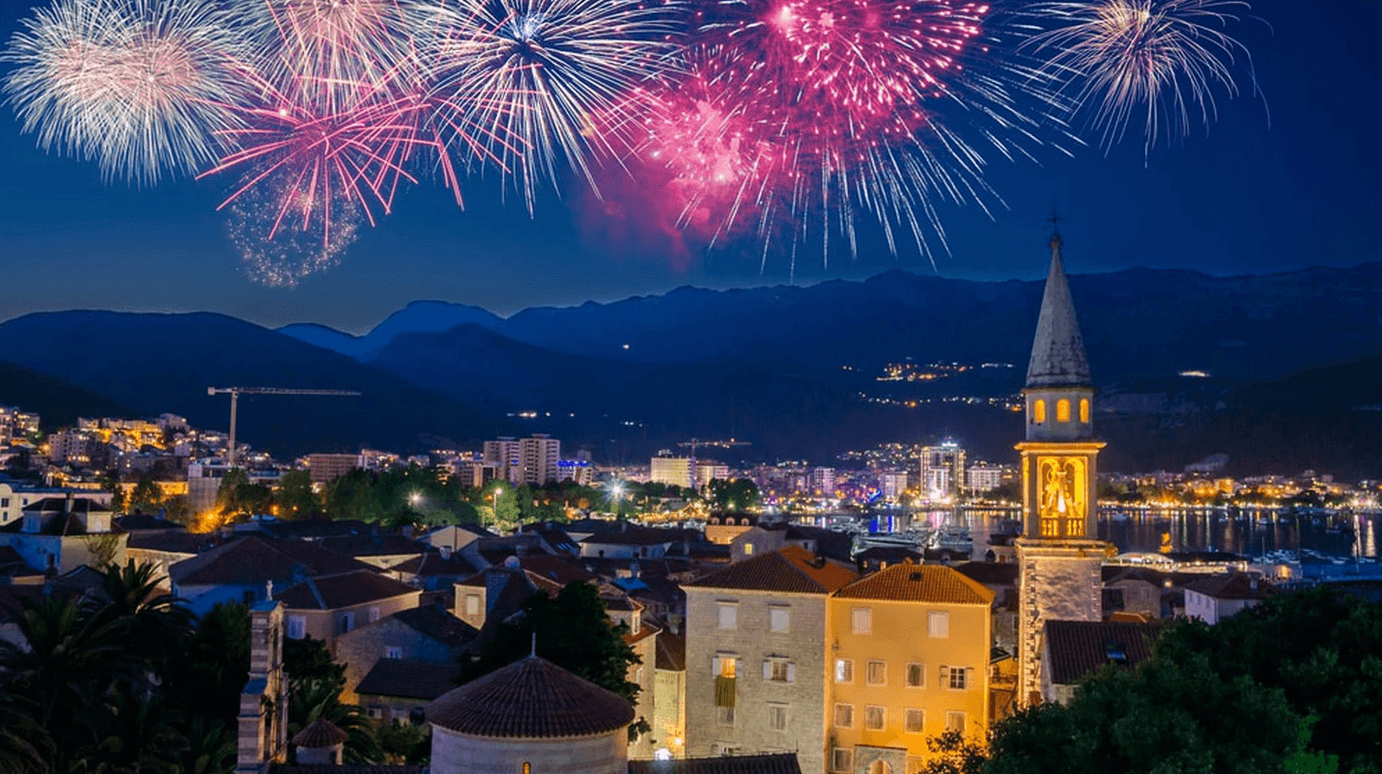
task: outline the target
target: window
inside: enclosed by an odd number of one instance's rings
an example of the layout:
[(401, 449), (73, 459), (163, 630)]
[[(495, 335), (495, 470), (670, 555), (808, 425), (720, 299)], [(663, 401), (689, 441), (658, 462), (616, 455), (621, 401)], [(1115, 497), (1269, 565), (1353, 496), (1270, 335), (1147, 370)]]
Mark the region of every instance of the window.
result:
[(853, 679), (853, 661), (850, 659), (837, 659), (835, 663), (835, 682), (840, 683), (851, 683)]
[(970, 669), (964, 667), (942, 666), (940, 669), (941, 685), (955, 690), (965, 690), (968, 686), (968, 673)]
[(867, 661), (866, 677), (868, 685), (886, 685), (886, 663), (882, 661)]
[(905, 711), (905, 729), (906, 733), (915, 734), (919, 734), (923, 733), (924, 723), (924, 717), (923, 710), (915, 708), (907, 708)]
[(715, 676), (731, 679), (735, 679), (737, 675), (737, 659), (731, 656), (718, 657), (713, 658), (712, 669)]
[(787, 705), (783, 704), (770, 704), (768, 707), (768, 724), (770, 729), (777, 731), (785, 731), (787, 728)]
[(946, 713), (946, 728), (947, 732), (957, 732), (962, 734), (965, 732), (966, 720), (965, 712), (951, 711)]
[(371, 623), (377, 622), (380, 618), (380, 607), (374, 606), (369, 608), (368, 613), (368, 622)]
[(480, 597), (476, 594), (468, 594), (465, 599), (465, 611), (467, 615), (474, 616), (480, 614)]
[(387, 646), (385, 649), (385, 659), (398, 660), (402, 658), (402, 648), (398, 646)]
[(780, 658), (764, 659), (762, 669), (763, 680), (777, 682), (794, 682), (795, 664)]
[(1069, 422), (1071, 418), (1071, 405), (1069, 400), (1065, 399), (1058, 400), (1056, 409), (1057, 421), (1062, 423)]
[(922, 756), (909, 754), (906, 758), (906, 774), (924, 774), (926, 758)]
[(1037, 399), (1032, 406), (1032, 422), (1036, 424), (1042, 424), (1046, 422), (1046, 405), (1045, 401), (1041, 399)]
[(1081, 399), (1079, 406), (1079, 419), (1081, 423), (1089, 424), (1090, 420), (1090, 401), (1087, 399)]
[(522, 763), (522, 767), (521, 774), (531, 774), (531, 768), (530, 763), (526, 761)]
[(881, 759), (877, 759), (868, 765), (868, 774), (892, 774), (892, 768), (887, 762)]
[(0, 498), (0, 508), (8, 508), (10, 505), (10, 498)]
[(732, 756), (740, 754), (742, 750), (741, 746), (733, 744), (721, 742), (716, 742), (713, 748), (717, 756)]
[(246, 605), (251, 605), (255, 602), (256, 592), (253, 590), (246, 590), (242, 592), (242, 603)]
[(352, 631), (355, 626), (355, 614), (352, 612), (340, 615), (337, 622), (337, 634), (343, 634)]
[(948, 638), (948, 622), (949, 624), (948, 612), (940, 611), (932, 611), (928, 613), (928, 636), (934, 638)]
[(925, 665), (920, 663), (908, 663), (906, 671), (906, 683), (907, 687), (916, 688), (921, 688), (925, 687)]
[(788, 608), (782, 607), (774, 607), (770, 609), (770, 631), (777, 633), (784, 633), (789, 631), (789, 613)]
[(857, 634), (867, 634), (871, 633), (871, 608), (854, 608), (852, 611), (852, 633)]
[(735, 707), (717, 706), (717, 721), (718, 725), (731, 727), (735, 725)]
[(866, 706), (865, 719), (865, 727), (869, 730), (883, 730), (885, 723), (885, 710), (883, 706), (870, 705)]
[(378, 720), (382, 719), (383, 713), (382, 708), (378, 707), (369, 707), (367, 711), (368, 717), (373, 720)]
[(303, 639), (306, 635), (305, 629), (306, 621), (304, 616), (288, 616), (287, 627), (288, 637), (291, 639)]
[(751, 542), (746, 542), (743, 548), (743, 552), (745, 556), (752, 556), (754, 553), (754, 544)]
[(834, 707), (834, 725), (838, 728), (853, 728), (853, 705), (838, 703)]
[(853, 771), (853, 758), (851, 749), (843, 748), (832, 748), (831, 767), (832, 772), (848, 773)]
[(718, 607), (718, 628), (724, 630), (730, 630), (737, 629), (737, 604), (731, 603), (720, 603)]

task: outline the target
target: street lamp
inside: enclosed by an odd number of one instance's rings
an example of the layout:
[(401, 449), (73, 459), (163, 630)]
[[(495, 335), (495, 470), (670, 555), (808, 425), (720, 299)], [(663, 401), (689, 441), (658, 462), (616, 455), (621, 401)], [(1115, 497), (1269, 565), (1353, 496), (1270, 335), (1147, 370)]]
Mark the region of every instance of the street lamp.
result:
[(502, 486), (496, 486), (492, 494), (494, 517), (496, 524), (499, 520), (498, 509), (498, 503), (504, 491)]

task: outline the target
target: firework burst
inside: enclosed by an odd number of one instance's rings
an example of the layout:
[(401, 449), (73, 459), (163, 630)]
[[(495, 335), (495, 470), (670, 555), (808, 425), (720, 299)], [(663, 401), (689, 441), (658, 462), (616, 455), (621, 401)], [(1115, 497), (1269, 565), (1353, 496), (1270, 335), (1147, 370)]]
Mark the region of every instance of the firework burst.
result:
[(153, 183), (164, 173), (191, 173), (218, 155), (215, 134), (236, 124), (230, 105), (241, 97), (238, 42), (214, 4), (200, 0), (61, 0), (51, 7), (37, 10), (12, 40), (4, 59), (15, 64), (4, 85), (25, 132), (36, 132), (41, 147), (97, 160), (106, 176)]
[(1130, 125), (1139, 120), (1145, 129), (1144, 152), (1149, 152), (1163, 135), (1169, 139), (1188, 135), (1196, 118), (1207, 127), (1217, 115), (1216, 91), (1232, 98), (1240, 93), (1233, 73), (1242, 63), (1251, 74), (1251, 58), (1246, 48), (1225, 31), (1250, 6), (1240, 0), (1096, 0), (1088, 2), (1048, 2), (1035, 4), (1025, 11), (1046, 29), (1025, 44), (1043, 58), (1045, 71), (1065, 81), (1077, 107), (1089, 111), (1091, 123), (1106, 150), (1123, 139)]

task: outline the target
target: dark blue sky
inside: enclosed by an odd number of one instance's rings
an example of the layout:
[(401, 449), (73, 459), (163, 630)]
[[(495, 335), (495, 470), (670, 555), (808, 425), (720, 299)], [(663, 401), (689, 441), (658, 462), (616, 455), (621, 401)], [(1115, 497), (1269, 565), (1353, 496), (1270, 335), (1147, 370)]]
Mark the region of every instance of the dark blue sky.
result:
[[(468, 210), (458, 211), (446, 192), (432, 185), (404, 193), (393, 215), (365, 232), (337, 268), (292, 290), (264, 288), (244, 279), (216, 207), (222, 184), (179, 181), (140, 190), (122, 184), (104, 185), (94, 165), (39, 152), (6, 110), (0, 111), (0, 319), (48, 309), (215, 310), (269, 325), (310, 320), (362, 332), (412, 299), (433, 298), (475, 304), (503, 313), (534, 305), (562, 305), (664, 291), (685, 283), (719, 287), (787, 281), (788, 260), (772, 254), (762, 275), (756, 257), (698, 256), (687, 266), (588, 235), (578, 208), (548, 197), (531, 220), (522, 206), (503, 205), (481, 181), (466, 184)], [(1375, 231), (1382, 222), (1382, 156), (1377, 123), (1382, 85), (1382, 3), (1377, 0), (1259, 0), (1252, 10), (1272, 26), (1249, 22), (1236, 28), (1252, 51), (1269, 110), (1249, 94), (1221, 105), (1220, 121), (1176, 147), (1155, 149), (1147, 165), (1137, 137), (1106, 157), (1097, 147), (1078, 148), (1072, 159), (1045, 153), (1042, 165), (995, 163), (987, 177), (1009, 206), (990, 220), (975, 207), (940, 207), (953, 251), (937, 258), (941, 275), (990, 279), (1040, 277), (1045, 269), (1044, 243), (1053, 202), (1066, 217), (1067, 264), (1072, 272), (1104, 272), (1134, 266), (1193, 268), (1216, 274), (1272, 272), (1322, 264), (1348, 265), (1382, 258)], [(869, 249), (854, 260), (838, 249), (825, 271), (818, 256), (798, 258), (796, 281), (866, 276), (892, 267), (932, 271), (922, 257)], [(7, 38), (30, 4), (0, 0), (0, 28)]]

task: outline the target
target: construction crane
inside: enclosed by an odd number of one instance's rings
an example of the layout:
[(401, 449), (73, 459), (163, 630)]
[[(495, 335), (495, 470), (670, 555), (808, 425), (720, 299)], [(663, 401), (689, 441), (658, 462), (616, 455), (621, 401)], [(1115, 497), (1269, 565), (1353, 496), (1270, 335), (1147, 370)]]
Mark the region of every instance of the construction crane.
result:
[(696, 458), (696, 450), (700, 446), (729, 449), (727, 448), (747, 446), (752, 444), (746, 441), (739, 441), (732, 438), (727, 441), (721, 440), (705, 440), (693, 438), (688, 441), (679, 443), (676, 446), (683, 447), (690, 447), (691, 453), (691, 458)]
[(361, 392), (346, 390), (278, 388), (271, 387), (207, 387), (207, 395), (212, 396), (219, 394), (229, 394), (231, 399), (230, 408), (228, 468), (233, 470), (236, 465), (236, 436), (238, 399), (241, 394), (254, 395), (290, 395), (313, 396), (360, 396)]

